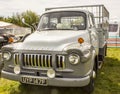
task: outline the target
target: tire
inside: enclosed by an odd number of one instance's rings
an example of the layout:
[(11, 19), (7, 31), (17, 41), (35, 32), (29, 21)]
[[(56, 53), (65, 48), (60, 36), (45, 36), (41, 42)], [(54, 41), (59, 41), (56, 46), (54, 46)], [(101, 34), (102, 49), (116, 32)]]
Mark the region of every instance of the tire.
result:
[(23, 86), (27, 86), (29, 84), (27, 84), (20, 82), (20, 85)]
[(1, 77), (1, 72), (4, 65), (2, 62), (0, 65), (0, 79)]
[[(90, 94), (94, 91), (94, 81), (97, 75), (97, 69), (96, 64), (95, 62), (93, 69), (92, 76), (90, 77), (90, 81), (88, 85), (83, 87), (82, 88), (82, 89), (85, 93)], [(93, 77), (93, 75), (94, 75), (94, 76)]]
[(82, 90), (87, 94), (91, 94), (94, 90), (94, 80), (91, 76), (89, 84), (86, 86), (82, 87)]
[(99, 58), (98, 65), (98, 69), (101, 69), (103, 67), (104, 61), (105, 56), (100, 55)]
[(107, 56), (107, 45), (106, 43), (105, 50), (105, 56)]
[(101, 69), (103, 67), (104, 61), (99, 61), (98, 64), (98, 69)]

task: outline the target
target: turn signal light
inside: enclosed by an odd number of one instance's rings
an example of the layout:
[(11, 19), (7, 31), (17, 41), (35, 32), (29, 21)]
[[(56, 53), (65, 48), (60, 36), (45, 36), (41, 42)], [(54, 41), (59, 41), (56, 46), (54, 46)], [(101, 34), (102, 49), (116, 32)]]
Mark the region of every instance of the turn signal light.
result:
[(84, 39), (83, 38), (79, 38), (78, 41), (80, 44), (84, 43)]
[(9, 43), (15, 42), (14, 41), (12, 37), (11, 36), (8, 41), (9, 41)]

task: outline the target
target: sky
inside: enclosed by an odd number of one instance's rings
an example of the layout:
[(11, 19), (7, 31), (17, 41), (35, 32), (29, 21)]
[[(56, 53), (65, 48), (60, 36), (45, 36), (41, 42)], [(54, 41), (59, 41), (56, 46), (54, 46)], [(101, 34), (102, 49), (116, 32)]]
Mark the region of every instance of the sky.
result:
[(26, 10), (30, 10), (35, 12), (39, 15), (46, 10), (44, 9), (50, 7), (55, 7), (70, 6), (74, 6), (89, 5), (100, 4), (104, 4), (106, 8), (107, 8), (110, 13), (110, 19), (113, 20), (111, 19), (116, 19), (120, 20), (120, 0), (0, 0), (0, 16), (5, 16), (5, 17), (14, 15), (12, 14), (15, 13), (13, 14), (18, 13), (25, 12)]

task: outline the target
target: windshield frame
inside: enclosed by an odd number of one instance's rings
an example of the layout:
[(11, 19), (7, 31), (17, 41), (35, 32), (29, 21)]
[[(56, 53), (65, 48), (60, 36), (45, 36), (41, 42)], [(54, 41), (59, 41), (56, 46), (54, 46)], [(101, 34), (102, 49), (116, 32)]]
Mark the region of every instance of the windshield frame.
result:
[[(52, 12), (48, 12), (41, 15), (38, 26), (37, 31), (41, 31), (54, 30), (75, 30), (76, 32), (76, 29), (53, 29), (49, 28), (43, 29), (45, 30), (40, 29), (41, 20), (44, 15), (49, 15), (53, 13), (67, 12), (73, 12), (80, 13), (80, 16), (84, 18), (84, 25), (85, 25), (83, 29), (77, 29), (77, 31), (82, 30), (86, 30), (87, 28), (87, 14), (85, 12), (81, 11), (54, 11)], [(76, 16), (76, 15), (75, 14), (75, 16)]]

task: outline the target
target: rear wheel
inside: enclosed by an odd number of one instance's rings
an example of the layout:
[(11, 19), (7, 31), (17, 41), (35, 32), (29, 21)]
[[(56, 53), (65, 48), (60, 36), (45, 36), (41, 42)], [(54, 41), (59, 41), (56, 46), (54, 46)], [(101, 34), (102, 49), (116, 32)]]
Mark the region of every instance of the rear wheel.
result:
[(99, 61), (98, 64), (98, 69), (101, 69), (103, 65), (104, 61)]
[(98, 69), (101, 69), (104, 63), (104, 60), (105, 56), (101, 55), (99, 57), (98, 65)]

